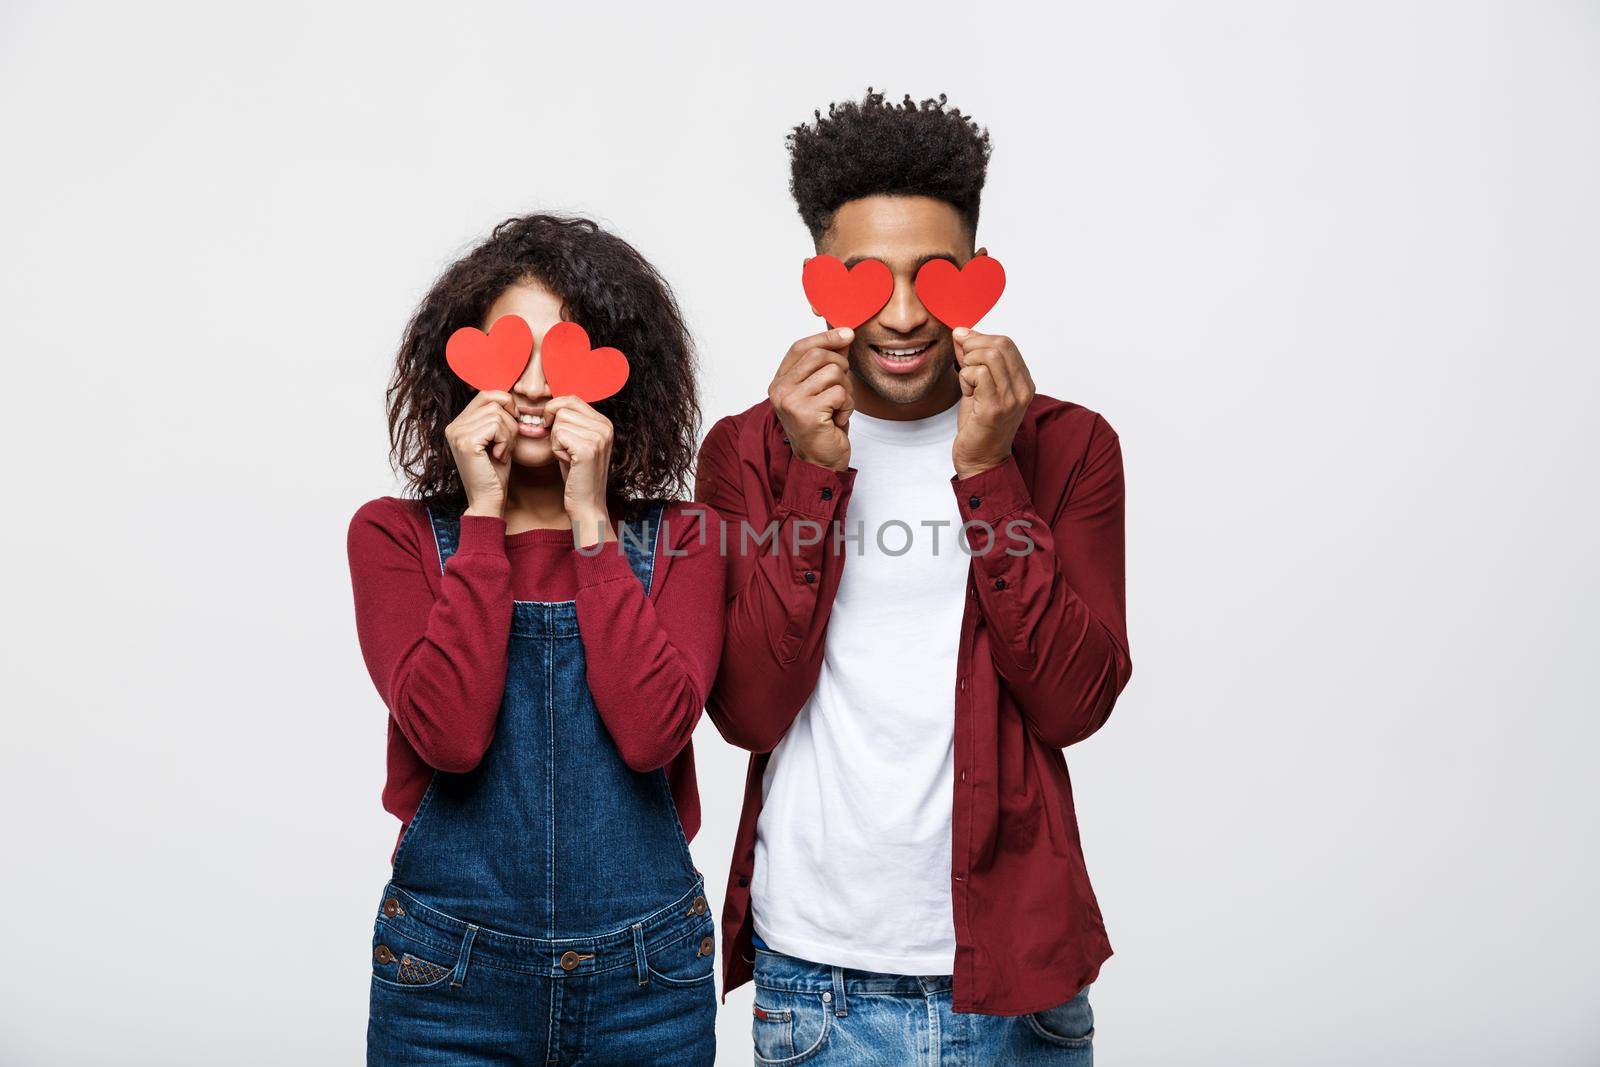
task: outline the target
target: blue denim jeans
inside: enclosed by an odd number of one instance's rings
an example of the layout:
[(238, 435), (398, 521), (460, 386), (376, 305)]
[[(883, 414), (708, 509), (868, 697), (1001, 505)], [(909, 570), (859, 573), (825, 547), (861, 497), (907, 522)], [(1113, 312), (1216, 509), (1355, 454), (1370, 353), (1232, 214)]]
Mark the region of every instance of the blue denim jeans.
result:
[(576, 1064), (625, 1066), (704, 1067), (715, 1060), (714, 917), (696, 907), (700, 889), (633, 925), (595, 938), (551, 940), (523, 938), (471, 925), (440, 913), (391, 883), (376, 925), (368, 1039), (369, 1064), (433, 1067)]
[(754, 971), (753, 1043), (755, 1064), (766, 1067), (806, 1064), (815, 1067), (1028, 1067), (1092, 1067), (1093, 1017), (1086, 988), (1062, 1004), (1033, 1014), (1015, 1017), (953, 1012), (951, 976), (900, 976), (821, 965), (774, 952), (757, 941)]

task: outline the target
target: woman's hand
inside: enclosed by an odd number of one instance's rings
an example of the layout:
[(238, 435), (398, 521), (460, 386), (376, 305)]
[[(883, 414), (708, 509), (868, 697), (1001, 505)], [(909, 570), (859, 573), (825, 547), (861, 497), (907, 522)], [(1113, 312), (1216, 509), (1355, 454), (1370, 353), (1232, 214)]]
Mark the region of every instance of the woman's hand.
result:
[(468, 502), (466, 514), (503, 517), (512, 451), (517, 436), (514, 400), (508, 391), (483, 391), (478, 393), (445, 429), (445, 435), (461, 478)]
[(610, 525), (606, 499), (607, 481), (613, 441), (613, 428), (610, 420), (576, 395), (565, 395), (548, 400), (544, 409), (554, 453), (559, 461), (565, 483), (563, 501), (565, 510), (574, 524), (575, 543), (580, 547), (589, 547), (601, 541), (615, 539)]

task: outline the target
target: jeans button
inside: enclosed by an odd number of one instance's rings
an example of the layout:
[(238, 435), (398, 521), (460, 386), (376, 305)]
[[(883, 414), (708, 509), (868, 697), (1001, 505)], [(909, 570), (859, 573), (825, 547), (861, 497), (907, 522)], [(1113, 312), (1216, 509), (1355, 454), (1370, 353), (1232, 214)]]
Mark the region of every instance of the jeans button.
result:
[(403, 911), (395, 898), (388, 898), (383, 903), (382, 907), (383, 913), (387, 916), (392, 917), (403, 914)]
[(570, 971), (579, 965), (579, 955), (574, 951), (568, 949), (560, 958), (559, 963), (563, 970)]
[(394, 962), (396, 957), (388, 946), (381, 944), (374, 949), (374, 956), (377, 961), (382, 964), (389, 964)]
[(707, 956), (712, 954), (714, 950), (714, 939), (710, 936), (706, 936), (701, 940), (697, 956), (702, 957)]
[(689, 914), (694, 915), (704, 915), (708, 908), (707, 902), (703, 896), (697, 896), (692, 903)]

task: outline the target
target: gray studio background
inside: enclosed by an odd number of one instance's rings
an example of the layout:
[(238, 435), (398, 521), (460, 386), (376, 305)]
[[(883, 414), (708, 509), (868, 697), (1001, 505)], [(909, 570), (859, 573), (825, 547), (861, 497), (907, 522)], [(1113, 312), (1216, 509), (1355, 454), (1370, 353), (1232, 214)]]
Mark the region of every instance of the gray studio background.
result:
[[(981, 234), (1013, 280), (985, 328), (1015, 336), (1042, 390), (1101, 410), (1122, 435), (1127, 471), (1132, 684), (1104, 732), (1069, 752), (1088, 859), (1116, 952), (1093, 993), (1104, 1065), (1600, 1063), (1596, 743), (1595, 401), (1600, 340), (1600, 8), (1593, 4), (758, 5), (581, 10), (582, 5), (86, 5), (0, 5), (0, 297), (4, 308), (5, 592), (0, 598), (0, 1064), (356, 1064), (364, 1042), (370, 925), (397, 824), (379, 808), (385, 713), (358, 657), (343, 543), (356, 506), (395, 489), (386, 466), (382, 390), (403, 322), (439, 268), (502, 217), (540, 207), (592, 212), (637, 244), (677, 286), (702, 348), (706, 421), (756, 402), (787, 343), (814, 328), (797, 283), (808, 242), (786, 194), (785, 129), (868, 84), (921, 96), (942, 90), (989, 126), (996, 142)], [(693, 850), (720, 904), (745, 763), (706, 723), (695, 737), (706, 818)], [(725, 1062), (748, 1062), (749, 986), (730, 996), (718, 1024)]]

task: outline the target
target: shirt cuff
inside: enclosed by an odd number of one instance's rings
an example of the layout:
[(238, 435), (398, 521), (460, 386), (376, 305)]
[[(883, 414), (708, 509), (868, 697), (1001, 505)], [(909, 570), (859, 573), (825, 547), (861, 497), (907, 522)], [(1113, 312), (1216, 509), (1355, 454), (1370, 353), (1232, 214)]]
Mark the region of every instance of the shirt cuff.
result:
[(1004, 462), (988, 470), (964, 479), (954, 475), (950, 479), (964, 521), (986, 523), (994, 527), (1003, 519), (1024, 507), (1031, 506), (1032, 500), (1013, 456), (1008, 456)]
[(784, 492), (779, 503), (782, 508), (793, 513), (825, 521), (833, 518), (847, 496), (855, 478), (856, 468), (850, 467), (838, 472), (794, 457), (789, 465), (785, 478)]
[(634, 579), (633, 571), (624, 554), (620, 541), (607, 541), (602, 544), (586, 550), (574, 550), (573, 555), (579, 589), (587, 589), (621, 579)]
[(505, 556), (505, 521), (502, 517), (477, 515), (464, 515), (460, 518), (457, 554), (483, 554)]
[(1019, 586), (1023, 577), (1021, 556), (1029, 553), (1035, 548), (1031, 536), (1020, 536), (1011, 526), (1017, 513), (1032, 507), (1032, 501), (1013, 457), (1008, 457), (1001, 465), (965, 479), (952, 477), (951, 481), (957, 495), (977, 586), (972, 592), (989, 604), (988, 596), (977, 592), (980, 587), (999, 593)]

